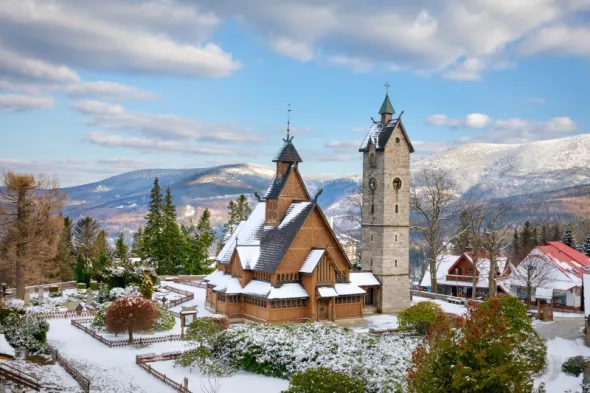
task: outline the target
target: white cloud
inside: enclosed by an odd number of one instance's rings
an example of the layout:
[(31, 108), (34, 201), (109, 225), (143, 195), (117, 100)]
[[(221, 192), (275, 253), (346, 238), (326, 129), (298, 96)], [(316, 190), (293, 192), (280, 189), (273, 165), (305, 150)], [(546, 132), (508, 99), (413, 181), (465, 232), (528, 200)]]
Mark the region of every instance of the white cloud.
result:
[(427, 118), (426, 123), (430, 125), (439, 126), (449, 126), (454, 128), (461, 127), (470, 128), (474, 129), (486, 127), (490, 120), (489, 116), (484, 114), (478, 113), (472, 113), (467, 115), (463, 118), (449, 118), (443, 114), (437, 114), (431, 115)]
[(354, 152), (354, 153), (358, 152), (359, 146), (360, 148), (361, 142), (359, 141), (331, 141), (327, 143), (326, 142), (325, 147), (333, 150), (338, 153), (349, 153)]
[(52, 107), (55, 101), (50, 97), (45, 97), (22, 95), (18, 95), (0, 94), (0, 112), (12, 112), (39, 109), (46, 109)]
[(168, 115), (129, 111), (121, 105), (111, 104), (99, 101), (82, 101), (74, 104), (73, 109), (87, 116), (87, 125), (113, 130), (133, 132), (163, 139), (176, 139), (206, 141), (229, 143), (260, 142), (262, 137), (245, 127), (230, 123), (219, 123), (213, 124), (201, 122), (195, 119), (182, 117), (177, 115)]
[(309, 47), (306, 43), (294, 41), (288, 38), (282, 37), (271, 37), (269, 41), (271, 48), (277, 53), (301, 62), (307, 62), (311, 60), (314, 56), (313, 49)]
[(535, 32), (523, 40), (523, 41), (518, 47), (518, 52), (522, 55), (530, 55), (540, 53), (553, 53), (559, 55), (577, 55), (586, 57), (590, 57), (590, 28), (586, 26), (571, 26), (560, 24), (562, 25), (556, 25), (544, 27)]
[[(11, 79), (33, 81), (39, 81), (47, 83), (71, 83), (80, 81), (79, 76), (71, 69), (63, 65), (57, 65), (46, 61), (33, 58), (23, 55), (4, 47), (0, 45), (0, 75), (4, 75), (4, 78), (11, 77)], [(3, 36), (0, 33), (0, 38)]]
[(135, 87), (114, 82), (102, 81), (96, 81), (94, 82), (80, 82), (73, 84), (65, 85), (64, 90), (69, 96), (76, 97), (97, 97), (103, 99), (122, 99), (149, 100), (154, 98), (154, 94), (142, 90)]
[(330, 60), (331, 63), (335, 65), (351, 69), (353, 72), (360, 73), (366, 73), (370, 71), (373, 67), (373, 63), (365, 59), (355, 57), (345, 56), (333, 56)]
[(212, 155), (226, 155), (235, 154), (234, 150), (226, 148), (213, 146), (196, 145), (180, 141), (168, 141), (157, 139), (153, 139), (133, 137), (124, 137), (117, 135), (111, 135), (97, 132), (93, 132), (88, 135), (88, 141), (94, 144), (109, 147), (119, 147), (135, 149), (142, 152), (163, 153), (168, 153), (173, 152), (187, 154)]
[[(120, 1), (108, 0), (94, 3), (74, 0), (60, 0), (49, 2), (42, 0), (0, 0), (0, 37), (6, 46), (16, 48), (22, 53), (34, 53), (49, 62), (98, 70), (110, 70), (115, 69), (142, 72), (218, 77), (228, 76), (242, 65), (233, 59), (231, 53), (223, 51), (217, 44), (202, 41), (220, 22), (212, 13), (202, 13), (194, 6), (177, 2)], [(26, 31), (26, 35), (13, 34), (17, 31)]]

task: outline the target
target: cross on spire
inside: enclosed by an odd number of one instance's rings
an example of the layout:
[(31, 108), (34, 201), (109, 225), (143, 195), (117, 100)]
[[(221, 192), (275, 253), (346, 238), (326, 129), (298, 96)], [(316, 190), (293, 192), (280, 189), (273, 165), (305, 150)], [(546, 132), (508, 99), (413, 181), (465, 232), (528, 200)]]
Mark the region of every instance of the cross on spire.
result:
[(288, 112), (287, 129), (287, 139), (284, 141), (288, 142), (290, 139), (290, 113), (291, 111), (290, 104), (288, 104)]
[(390, 86), (390, 85), (387, 81), (384, 86), (385, 86), (386, 90), (386, 95), (388, 95), (388, 90)]

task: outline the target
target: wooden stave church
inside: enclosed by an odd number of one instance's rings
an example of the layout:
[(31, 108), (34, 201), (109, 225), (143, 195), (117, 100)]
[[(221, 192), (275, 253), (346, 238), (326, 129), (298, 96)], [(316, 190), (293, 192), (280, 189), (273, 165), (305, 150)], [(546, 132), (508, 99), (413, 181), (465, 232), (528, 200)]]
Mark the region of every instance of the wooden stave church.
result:
[(320, 192), (312, 200), (297, 167), (302, 161), (292, 142), (293, 138), (288, 136), (275, 158), (276, 172), (265, 194), (248, 219), (240, 223), (216, 258), (217, 270), (204, 279), (207, 284), (206, 300), (208, 307), (231, 318), (239, 318), (272, 323), (328, 320), (332, 321), (362, 318), (365, 301), (366, 289), (370, 288), (371, 292), (378, 290), (379, 282), (371, 273), (352, 273), (352, 265), (317, 202)]

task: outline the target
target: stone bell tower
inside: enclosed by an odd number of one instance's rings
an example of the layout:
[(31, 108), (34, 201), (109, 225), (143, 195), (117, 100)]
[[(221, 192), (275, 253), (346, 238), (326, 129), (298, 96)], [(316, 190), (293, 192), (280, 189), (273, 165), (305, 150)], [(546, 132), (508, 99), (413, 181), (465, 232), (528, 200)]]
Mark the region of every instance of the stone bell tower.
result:
[(396, 118), (392, 117), (395, 113), (387, 92), (379, 113), (382, 117), (372, 125), (359, 150), (363, 155), (362, 204), (362, 251), (361, 258), (363, 270), (372, 271), (381, 285), (376, 301), (377, 311), (383, 313), (399, 312), (410, 306), (409, 279), (409, 257), (410, 191), (410, 155), (414, 150), (401, 119), (403, 112)]

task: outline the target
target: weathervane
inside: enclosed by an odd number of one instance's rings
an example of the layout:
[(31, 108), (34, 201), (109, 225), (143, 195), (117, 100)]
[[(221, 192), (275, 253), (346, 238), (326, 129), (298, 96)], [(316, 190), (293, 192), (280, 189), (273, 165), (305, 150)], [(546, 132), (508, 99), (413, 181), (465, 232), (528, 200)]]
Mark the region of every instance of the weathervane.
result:
[(387, 81), (385, 85), (384, 85), (386, 89), (386, 95), (388, 95), (388, 90), (390, 86), (388, 82)]
[(291, 111), (290, 104), (288, 104), (288, 113), (287, 130), (287, 136), (286, 140), (284, 139), (285, 142), (289, 142), (292, 138), (290, 138), (290, 113)]

